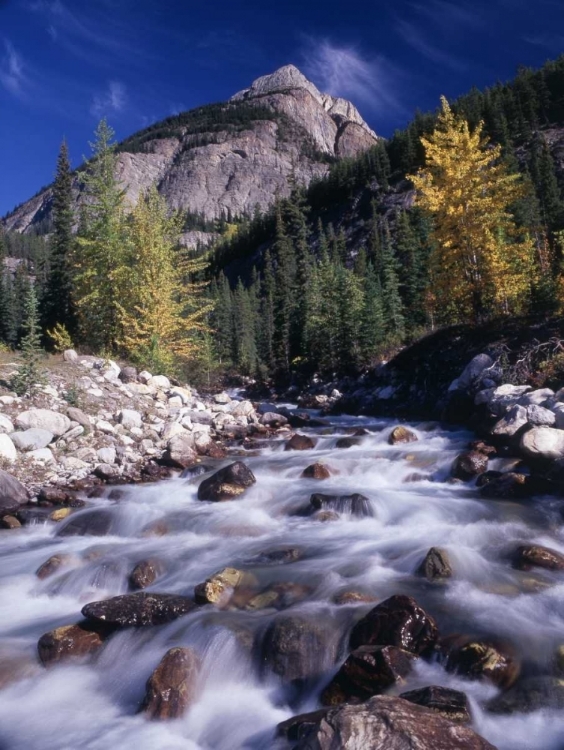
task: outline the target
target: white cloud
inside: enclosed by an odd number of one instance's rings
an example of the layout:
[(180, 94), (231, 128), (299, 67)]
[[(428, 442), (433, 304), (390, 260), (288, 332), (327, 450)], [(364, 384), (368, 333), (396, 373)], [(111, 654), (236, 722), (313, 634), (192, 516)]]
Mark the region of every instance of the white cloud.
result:
[(19, 97), (23, 95), (26, 82), (26, 77), (24, 71), (24, 65), (21, 57), (16, 51), (10, 40), (4, 39), (4, 55), (0, 63), (0, 82), (5, 89), (10, 93)]
[(402, 108), (397, 98), (397, 74), (383, 57), (371, 58), (364, 57), (353, 47), (338, 46), (327, 40), (319, 40), (308, 38), (304, 43), (303, 62), (304, 73), (324, 92), (350, 99), (355, 103), (361, 103), (367, 108), (375, 112), (391, 108), (400, 112)]
[(458, 58), (448, 53), (429, 42), (417, 27), (413, 24), (402, 19), (398, 19), (396, 23), (396, 28), (398, 32), (409, 45), (425, 57), (438, 64), (459, 72), (466, 69), (468, 66)]
[(112, 113), (118, 113), (124, 110), (127, 100), (127, 94), (125, 85), (118, 81), (110, 81), (108, 87), (105, 91), (94, 96), (90, 110), (93, 115), (99, 118)]

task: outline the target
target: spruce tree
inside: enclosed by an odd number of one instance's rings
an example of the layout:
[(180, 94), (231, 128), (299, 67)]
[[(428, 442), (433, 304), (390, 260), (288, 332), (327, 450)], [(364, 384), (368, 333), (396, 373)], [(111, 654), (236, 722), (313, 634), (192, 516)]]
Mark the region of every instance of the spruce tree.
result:
[(538, 134), (533, 139), (529, 164), (531, 178), (534, 184), (540, 205), (543, 219), (549, 231), (556, 231), (564, 227), (564, 204), (555, 172), (555, 164), (545, 139), (542, 135)]
[(35, 289), (33, 284), (29, 283), (23, 306), (23, 321), (22, 325), (23, 335), (21, 342), (21, 355), (22, 363), (12, 381), (12, 387), (19, 396), (33, 396), (36, 386), (42, 383), (44, 379), (44, 374), (40, 365), (43, 354), (41, 347), (41, 332), (38, 307), (38, 302)]
[(405, 327), (404, 308), (400, 292), (400, 285), (398, 273), (398, 263), (395, 253), (388, 224), (384, 221), (383, 226), (382, 249), (382, 272), (381, 276), (385, 329), (388, 341), (396, 343), (402, 340), (405, 334)]
[(363, 306), (360, 324), (359, 338), (360, 352), (362, 360), (365, 364), (370, 364), (372, 360), (377, 354), (385, 337), (384, 312), (381, 283), (379, 278), (372, 264), (368, 264), (364, 278)]
[(285, 223), (279, 209), (276, 219), (276, 235), (273, 249), (276, 264), (274, 293), (273, 297), (274, 319), (273, 346), (274, 358), (279, 374), (285, 376), (289, 373), (291, 360), (290, 355), (291, 332), (293, 313), (295, 302), (296, 261), (293, 245), (287, 233)]
[(268, 371), (272, 371), (275, 366), (274, 349), (274, 321), (275, 317), (274, 312), (274, 303), (275, 275), (270, 250), (267, 250), (264, 258), (264, 267), (261, 286), (260, 315), (260, 323), (257, 329), (258, 352), (260, 361)]
[(249, 291), (245, 289), (239, 278), (234, 294), (234, 321), (236, 348), (236, 362), (238, 370), (244, 374), (255, 374), (257, 363), (256, 334), (255, 329), (256, 321)]

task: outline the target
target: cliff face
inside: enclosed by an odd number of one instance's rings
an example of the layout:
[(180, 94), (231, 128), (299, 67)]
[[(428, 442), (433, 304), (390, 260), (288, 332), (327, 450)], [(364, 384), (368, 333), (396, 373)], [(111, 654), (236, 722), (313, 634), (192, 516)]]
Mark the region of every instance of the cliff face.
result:
[[(256, 206), (265, 209), (274, 199), (288, 194), (290, 178), (306, 184), (325, 174), (332, 159), (353, 156), (375, 144), (377, 137), (350, 102), (322, 93), (291, 64), (261, 78), (223, 104), (203, 107), (159, 123), (128, 138), (119, 146), (118, 173), (131, 202), (154, 183), (172, 207), (211, 220), (253, 212)], [(47, 188), (3, 219), (7, 231), (27, 232), (48, 225), (52, 200), (51, 189)], [(77, 180), (75, 193), (77, 204), (80, 199)]]

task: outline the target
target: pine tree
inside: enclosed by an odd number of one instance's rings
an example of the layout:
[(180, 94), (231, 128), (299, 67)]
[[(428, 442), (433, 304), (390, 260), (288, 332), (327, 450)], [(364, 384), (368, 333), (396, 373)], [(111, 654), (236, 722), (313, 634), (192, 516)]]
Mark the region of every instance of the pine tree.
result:
[(260, 315), (260, 324), (257, 330), (257, 339), (259, 358), (261, 362), (269, 371), (273, 370), (275, 366), (274, 349), (274, 303), (275, 275), (270, 250), (267, 250), (264, 258), (264, 267), (261, 286)]
[(538, 133), (533, 139), (530, 153), (529, 166), (531, 178), (535, 186), (536, 192), (540, 205), (543, 220), (549, 231), (556, 231), (564, 227), (564, 204), (556, 176), (554, 162), (545, 138)]
[(421, 241), (411, 223), (410, 216), (407, 211), (402, 211), (397, 215), (395, 238), (395, 247), (404, 299), (405, 303), (405, 315), (407, 329), (414, 330), (425, 324), (424, 296), (427, 279), (427, 273), (426, 260)]
[(233, 295), (227, 277), (221, 272), (218, 278), (214, 296), (215, 303), (212, 318), (215, 333), (217, 353), (220, 363), (225, 364), (233, 362), (236, 356), (234, 326)]
[(509, 173), (501, 158), (501, 147), (489, 145), (482, 135), (482, 123), (472, 132), (464, 119), (454, 115), (444, 97), (437, 127), (431, 136), (422, 139), (426, 154), (426, 168), (410, 178), (418, 191), (418, 204), (435, 218), (433, 236), (435, 248), (431, 261), (431, 290), (436, 299), (437, 312), (443, 320), (481, 320), (487, 315), (519, 311), (525, 307), (529, 298), (533, 271), (533, 247), (529, 237), (520, 235), (508, 208), (521, 195), (523, 190), (519, 175)]
[(371, 360), (376, 356), (385, 338), (384, 311), (381, 285), (380, 280), (372, 264), (368, 264), (364, 277), (363, 307), (361, 316), (359, 336), (360, 353), (362, 361), (366, 364), (370, 364)]
[(273, 343), (273, 350), (276, 367), (280, 374), (285, 375), (289, 373), (291, 360), (290, 356), (291, 330), (295, 296), (296, 262), (293, 245), (287, 233), (286, 227), (280, 209), (276, 218), (276, 235), (273, 250), (276, 265), (273, 296), (274, 320)]
[(384, 219), (382, 238), (382, 270), (381, 277), (383, 310), (384, 308), (384, 324), (387, 340), (394, 343), (401, 341), (405, 334), (405, 327), (404, 308), (400, 293), (400, 286), (398, 273), (399, 267), (392, 241), (388, 223)]
[(290, 349), (291, 349), (291, 356), (301, 356), (304, 351), (304, 340), (307, 315), (307, 289), (309, 284), (311, 272), (311, 257), (308, 240), (309, 232), (307, 221), (307, 210), (305, 202), (305, 194), (303, 188), (295, 188), (290, 198), (286, 204), (285, 217), (288, 235), (293, 243), (296, 267), (295, 288), (295, 302), (293, 308)]
[(236, 347), (236, 364), (239, 371), (244, 374), (252, 374), (256, 371), (258, 362), (256, 344), (256, 333), (255, 329), (256, 321), (250, 294), (244, 287), (239, 278), (234, 294), (234, 323)]
[(55, 180), (53, 188), (53, 231), (50, 241), (50, 266), (43, 303), (43, 327), (50, 330), (58, 323), (64, 326), (71, 336), (75, 334), (77, 325), (73, 293), (72, 270), (74, 242), (73, 231), (74, 215), (72, 205), (72, 178), (67, 143), (63, 141), (60, 149)]
[(22, 363), (12, 381), (12, 387), (19, 396), (33, 396), (36, 386), (41, 384), (44, 380), (44, 374), (40, 365), (43, 354), (41, 347), (41, 332), (37, 297), (33, 284), (29, 284), (25, 298), (23, 308), (24, 319), (22, 324), (23, 334), (21, 342), (21, 355)]

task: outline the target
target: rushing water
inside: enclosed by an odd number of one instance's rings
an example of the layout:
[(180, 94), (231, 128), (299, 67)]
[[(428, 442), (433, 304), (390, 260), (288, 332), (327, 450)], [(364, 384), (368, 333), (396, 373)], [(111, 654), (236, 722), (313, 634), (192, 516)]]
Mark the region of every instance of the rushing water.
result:
[[(395, 593), (410, 593), (437, 619), (442, 634), (457, 632), (500, 635), (513, 641), (531, 672), (547, 672), (556, 646), (564, 643), (564, 584), (561, 573), (520, 573), (508, 565), (505, 552), (519, 540), (536, 541), (564, 552), (560, 502), (546, 498), (521, 504), (480, 499), (473, 487), (445, 483), (453, 457), (466, 445), (470, 435), (427, 425), (414, 425), (419, 442), (393, 448), (386, 443), (391, 424), (346, 417), (331, 420), (335, 430), (307, 430), (319, 439), (315, 451), (284, 452), (282, 441), (273, 441), (245, 459), (258, 481), (241, 499), (223, 503), (200, 502), (195, 498), (200, 479), (176, 479), (150, 486), (125, 488), (120, 500), (94, 499), (91, 505), (111, 508), (114, 523), (107, 537), (57, 537), (55, 525), (38, 523), (18, 531), (3, 532), (0, 541), (0, 688), (0, 745), (3, 750), (197, 750), (228, 750), (285, 747), (273, 739), (276, 724), (292, 715), (317, 708), (319, 692), (338, 666), (324, 663), (324, 654), (319, 654), (320, 678), (300, 695), (290, 694), (276, 677), (261, 670), (244, 634), (259, 635), (278, 613), (272, 609), (251, 612), (240, 609), (204, 607), (165, 626), (120, 631), (110, 639), (94, 663), (61, 665), (45, 670), (37, 662), (36, 645), (40, 635), (53, 628), (78, 621), (84, 603), (127, 592), (127, 576), (138, 561), (155, 556), (164, 561), (167, 571), (148, 590), (192, 595), (194, 586), (222, 567), (233, 566), (254, 573), (261, 589), (276, 581), (311, 586), (309, 597), (287, 609), (328, 625), (341, 649), (349, 628), (373, 604), (337, 605), (331, 602), (339, 592), (361, 590), (381, 600)], [(501, 750), (559, 750), (564, 742), (564, 712), (546, 711), (501, 717), (484, 713), (483, 703), (498, 692), (491, 685), (447, 674), (439, 664), (420, 661), (401, 691), (433, 683), (463, 689), (471, 698), (475, 729)], [(147, 678), (167, 650), (176, 645), (193, 647), (203, 658), (197, 701), (182, 719), (168, 722), (149, 721), (137, 712)], [(374, 516), (347, 517), (323, 523), (297, 513), (315, 492), (343, 495), (359, 492), (370, 498)], [(431, 585), (412, 574), (432, 545), (447, 548), (456, 576), (445, 586)], [(57, 552), (73, 553), (74, 562), (43, 582), (34, 573), (46, 559)], [(298, 562), (265, 566), (260, 553), (293, 546), (304, 551)], [(336, 471), (325, 481), (300, 479), (303, 468), (319, 459)], [(354, 426), (370, 430), (357, 446), (344, 450), (334, 444)], [(142, 530), (163, 519), (171, 530), (165, 537), (146, 537)], [(430, 479), (403, 481), (416, 471)]]

